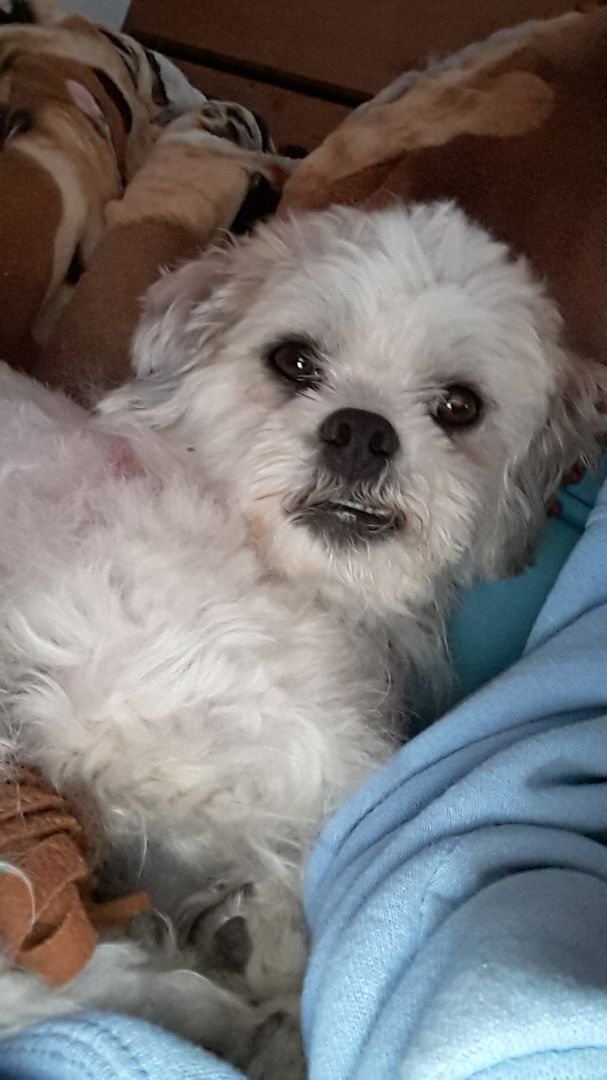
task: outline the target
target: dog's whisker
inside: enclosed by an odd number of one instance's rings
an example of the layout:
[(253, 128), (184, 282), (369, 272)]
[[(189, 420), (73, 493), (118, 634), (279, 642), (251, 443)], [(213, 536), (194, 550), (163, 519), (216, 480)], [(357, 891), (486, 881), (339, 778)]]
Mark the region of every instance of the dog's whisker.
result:
[(255, 502), (262, 501), (272, 498), (276, 498), (280, 497), (284, 494), (284, 490), (279, 489), (274, 491), (268, 492), (261, 495), (255, 496), (254, 500)]

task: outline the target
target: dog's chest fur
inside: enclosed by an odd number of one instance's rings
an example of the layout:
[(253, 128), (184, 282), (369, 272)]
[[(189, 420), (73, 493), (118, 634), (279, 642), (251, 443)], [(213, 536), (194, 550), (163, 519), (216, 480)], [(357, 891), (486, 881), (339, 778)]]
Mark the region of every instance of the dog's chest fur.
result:
[(167, 837), (177, 836), (216, 862), (224, 844), (233, 849), (236, 835), (244, 856), (260, 846), (265, 850), (306, 845), (325, 816), (387, 750), (386, 715), (389, 700), (384, 635), (370, 632), (310, 597), (306, 590), (269, 579), (247, 540), (240, 520), (185, 478), (166, 484), (147, 476), (108, 480), (90, 494), (59, 507), (40, 506), (38, 527), (44, 538), (44, 558), (30, 518), (27, 537), (17, 534), (20, 573), (13, 579), (2, 626), (5, 683), (11, 688), (18, 754), (40, 765), (55, 784), (81, 786), (93, 793), (111, 833)]

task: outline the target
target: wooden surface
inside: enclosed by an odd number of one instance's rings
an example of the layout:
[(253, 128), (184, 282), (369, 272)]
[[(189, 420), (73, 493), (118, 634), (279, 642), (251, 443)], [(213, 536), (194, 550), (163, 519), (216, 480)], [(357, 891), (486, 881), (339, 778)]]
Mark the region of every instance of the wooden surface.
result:
[(390, 0), (243, 0), (133, 0), (127, 25), (141, 34), (160, 37), (170, 42), (240, 62), (356, 96), (375, 93), (405, 69), (421, 65), (431, 52), (449, 53), (502, 27), (537, 17), (549, 17), (571, 10), (573, 0)]
[(344, 116), (344, 111), (367, 99), (405, 70), (422, 66), (431, 55), (448, 54), (501, 28), (534, 18), (553, 17), (571, 9), (577, 0), (252, 0), (132, 0), (125, 30), (178, 61), (201, 88), (213, 96), (236, 98), (264, 115), (280, 142), (297, 143), (311, 149)]

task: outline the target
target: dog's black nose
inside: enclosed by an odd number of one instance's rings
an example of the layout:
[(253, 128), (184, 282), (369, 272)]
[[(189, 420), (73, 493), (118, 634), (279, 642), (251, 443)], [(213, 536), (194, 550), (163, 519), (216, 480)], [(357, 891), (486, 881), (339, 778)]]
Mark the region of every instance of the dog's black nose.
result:
[(319, 432), (323, 445), (324, 464), (337, 476), (352, 483), (360, 480), (373, 481), (379, 477), (387, 461), (398, 451), (400, 444), (396, 431), (386, 418), (373, 412), (351, 408), (344, 408), (329, 415), (320, 427)]

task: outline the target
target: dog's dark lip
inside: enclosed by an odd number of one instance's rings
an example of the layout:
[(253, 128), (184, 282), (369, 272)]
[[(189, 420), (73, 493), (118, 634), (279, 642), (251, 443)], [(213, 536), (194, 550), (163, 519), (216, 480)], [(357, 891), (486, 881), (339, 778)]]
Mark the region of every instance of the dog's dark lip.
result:
[(352, 499), (321, 501), (300, 506), (295, 512), (296, 521), (307, 526), (327, 540), (337, 542), (369, 541), (381, 539), (401, 528), (404, 523), (404, 516), (386, 508), (375, 506), (370, 503)]
[(393, 516), (389, 511), (377, 509), (368, 504), (347, 500), (342, 501), (329, 501), (320, 508), (326, 512), (334, 514), (346, 521), (354, 521), (370, 527), (382, 528), (390, 523)]

